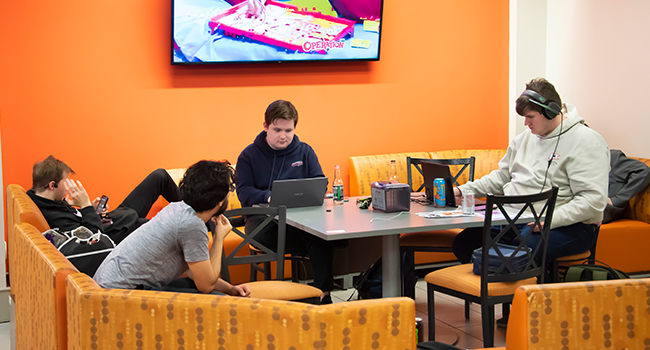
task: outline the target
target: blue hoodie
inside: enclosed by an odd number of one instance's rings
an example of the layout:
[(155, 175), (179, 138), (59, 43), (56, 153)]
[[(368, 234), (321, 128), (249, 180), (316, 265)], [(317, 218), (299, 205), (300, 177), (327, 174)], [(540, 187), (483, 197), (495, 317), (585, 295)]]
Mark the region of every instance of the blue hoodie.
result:
[(237, 195), (244, 208), (260, 203), (267, 203), (270, 196), (273, 181), (278, 180), (324, 177), (324, 175), (314, 150), (307, 144), (300, 141), (298, 137), (294, 135), (292, 142), (284, 150), (273, 150), (266, 141), (266, 131), (262, 131), (256, 138), (253, 143), (245, 148), (239, 156), (236, 166), (236, 183)]

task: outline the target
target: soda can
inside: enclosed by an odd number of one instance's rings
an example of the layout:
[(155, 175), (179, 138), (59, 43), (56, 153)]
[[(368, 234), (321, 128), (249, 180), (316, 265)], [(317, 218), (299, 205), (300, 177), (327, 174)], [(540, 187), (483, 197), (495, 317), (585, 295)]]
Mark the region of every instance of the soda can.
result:
[(462, 192), (462, 211), (463, 215), (474, 215), (475, 213), (475, 196), (474, 192), (470, 190), (467, 190)]
[(434, 206), (439, 207), (445, 207), (446, 203), (445, 184), (445, 182), (443, 178), (436, 178), (434, 181), (433, 187), (434, 197)]
[(416, 317), (415, 320), (416, 335), (417, 343), (419, 343), (423, 342), (424, 333), (423, 332), (423, 322), (422, 318), (418, 317)]

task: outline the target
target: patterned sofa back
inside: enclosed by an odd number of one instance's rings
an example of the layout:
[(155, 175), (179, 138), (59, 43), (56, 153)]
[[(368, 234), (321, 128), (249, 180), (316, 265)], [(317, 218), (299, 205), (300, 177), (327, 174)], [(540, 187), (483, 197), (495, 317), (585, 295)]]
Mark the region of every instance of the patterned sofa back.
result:
[(342, 303), (321, 306), (292, 302), (223, 296), (130, 290), (110, 290), (102, 289), (86, 275), (80, 273), (69, 276), (67, 289), (68, 311), (68, 337), (71, 349), (107, 349), (166, 348), (173, 345), (188, 349), (192, 348), (261, 349), (314, 349), (337, 348), (360, 349), (415, 349), (414, 302), (407, 298), (392, 298)]
[(79, 272), (48, 240), (44, 238), (41, 232), (29, 223), (15, 224), (9, 243), (9, 251), (11, 274), (11, 292), (15, 302), (16, 344), (16, 349), (67, 349), (66, 309), (65, 302), (65, 280), (67, 275)]
[[(396, 159), (398, 177), (400, 182), (407, 183), (406, 157), (416, 158), (435, 159), (466, 158), (473, 156), (475, 157), (475, 180), (498, 168), (498, 162), (504, 157), (506, 149), (471, 149), (469, 150), (454, 150), (430, 152), (417, 152), (384, 154), (364, 156), (358, 156), (350, 157), (349, 163), (350, 181), (350, 188), (349, 192), (350, 196), (369, 196), (371, 193), (370, 187), (373, 181), (387, 180), (389, 173), (391, 159)], [(417, 189), (423, 182), (423, 177), (413, 169), (413, 184)], [(459, 179), (459, 183), (463, 184), (468, 181), (468, 172), (465, 172)], [(453, 173), (457, 172), (460, 166), (451, 166), (450, 169)]]
[(647, 349), (650, 343), (650, 279), (630, 279), (595, 282), (564, 283), (524, 286), (517, 290), (510, 315), (506, 340), (506, 349), (635, 349)]

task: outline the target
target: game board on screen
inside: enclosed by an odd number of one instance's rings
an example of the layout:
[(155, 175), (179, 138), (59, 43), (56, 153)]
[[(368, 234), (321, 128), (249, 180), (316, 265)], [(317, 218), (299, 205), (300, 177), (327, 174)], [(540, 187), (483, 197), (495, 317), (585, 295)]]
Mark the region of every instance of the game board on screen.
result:
[(380, 51), (381, 23), (383, 0), (172, 0), (172, 65), (258, 62), (362, 60), (378, 60)]

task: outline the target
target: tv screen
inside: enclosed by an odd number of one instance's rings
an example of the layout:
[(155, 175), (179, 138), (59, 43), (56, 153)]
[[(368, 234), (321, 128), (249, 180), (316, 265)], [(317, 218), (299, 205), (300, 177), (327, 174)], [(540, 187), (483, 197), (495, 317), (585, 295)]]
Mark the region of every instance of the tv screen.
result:
[(223, 63), (346, 60), (379, 60), (383, 0), (172, 0), (172, 64), (210, 64)]

